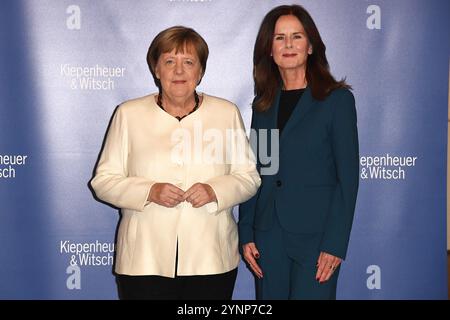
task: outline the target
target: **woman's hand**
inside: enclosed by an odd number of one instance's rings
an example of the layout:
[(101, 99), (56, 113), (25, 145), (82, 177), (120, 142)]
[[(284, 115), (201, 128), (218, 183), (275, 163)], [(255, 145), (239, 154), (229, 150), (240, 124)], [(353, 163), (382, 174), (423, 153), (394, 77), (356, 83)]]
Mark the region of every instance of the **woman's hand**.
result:
[(187, 202), (191, 203), (194, 208), (198, 208), (208, 203), (217, 201), (216, 195), (214, 191), (210, 185), (201, 183), (196, 183), (189, 188), (184, 194), (184, 198)]
[(244, 244), (243, 247), (243, 252), (244, 258), (254, 273), (258, 278), (262, 278), (263, 276), (262, 271), (257, 262), (256, 263), (256, 259), (259, 259), (259, 252), (254, 242), (249, 242), (251, 243)]
[(168, 183), (155, 183), (151, 189), (147, 200), (163, 206), (171, 208), (177, 205), (184, 200), (184, 191), (172, 184)]
[(338, 257), (332, 255), (325, 252), (321, 252), (318, 259), (317, 266), (318, 269), (316, 275), (316, 280), (320, 282), (320, 283), (328, 281), (330, 277), (331, 277), (333, 273), (340, 264), (342, 260)]

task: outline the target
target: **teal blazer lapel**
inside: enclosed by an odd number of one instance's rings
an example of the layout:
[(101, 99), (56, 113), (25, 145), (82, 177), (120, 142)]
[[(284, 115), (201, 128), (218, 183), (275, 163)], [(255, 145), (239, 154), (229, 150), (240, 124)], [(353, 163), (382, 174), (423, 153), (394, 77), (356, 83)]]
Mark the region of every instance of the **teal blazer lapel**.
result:
[[(301, 122), (312, 108), (316, 102), (312, 96), (310, 87), (307, 87), (298, 103), (297, 104), (291, 116), (287, 122), (283, 131), (280, 138), (280, 144), (285, 138), (285, 137), (289, 135), (289, 131)], [(277, 109), (276, 116), (278, 116), (279, 100), (279, 96), (278, 94)]]

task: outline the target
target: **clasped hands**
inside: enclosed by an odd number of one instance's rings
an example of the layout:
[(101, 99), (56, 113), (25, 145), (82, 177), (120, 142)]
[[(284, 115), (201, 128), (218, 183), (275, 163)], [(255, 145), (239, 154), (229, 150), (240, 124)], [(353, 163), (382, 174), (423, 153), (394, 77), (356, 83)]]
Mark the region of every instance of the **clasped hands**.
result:
[(196, 183), (190, 187), (186, 192), (171, 183), (155, 183), (151, 189), (147, 200), (166, 207), (171, 208), (176, 206), (180, 203), (186, 201), (192, 204), (195, 209), (211, 202), (217, 201), (216, 194), (210, 185), (202, 183)]

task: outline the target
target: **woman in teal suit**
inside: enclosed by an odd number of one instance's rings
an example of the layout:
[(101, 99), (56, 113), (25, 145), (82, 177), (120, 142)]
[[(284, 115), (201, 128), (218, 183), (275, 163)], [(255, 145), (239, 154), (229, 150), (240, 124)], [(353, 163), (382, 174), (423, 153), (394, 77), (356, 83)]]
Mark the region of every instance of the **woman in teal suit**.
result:
[[(256, 299), (335, 299), (340, 262), (345, 258), (353, 219), (359, 180), (359, 161), (355, 101), (349, 87), (344, 80), (338, 81), (330, 74), (324, 45), (317, 28), (309, 13), (300, 5), (276, 7), (266, 15), (261, 25), (254, 48), (254, 61), (255, 99), (253, 105), (252, 128), (253, 140), (258, 142), (255, 152), (262, 181), (261, 187), (255, 196), (239, 207), (239, 232), (242, 255), (256, 276)], [(267, 151), (273, 156), (270, 163), (265, 163)], [(277, 131), (280, 139), (270, 139), (276, 136)], [(278, 151), (279, 157), (273, 157)]]

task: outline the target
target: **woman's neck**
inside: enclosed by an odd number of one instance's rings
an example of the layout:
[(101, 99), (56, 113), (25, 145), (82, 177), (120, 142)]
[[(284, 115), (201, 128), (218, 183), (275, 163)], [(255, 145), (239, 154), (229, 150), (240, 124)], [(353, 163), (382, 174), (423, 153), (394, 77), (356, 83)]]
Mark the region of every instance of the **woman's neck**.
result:
[(285, 90), (292, 90), (305, 88), (307, 86), (307, 82), (305, 74), (305, 69), (303, 68), (297, 68), (293, 69), (279, 69), (280, 73), (283, 83), (284, 87), (282, 88)]
[(167, 112), (171, 113), (171, 111), (174, 111), (178, 113), (188, 112), (194, 107), (195, 103), (195, 99), (194, 94), (191, 95), (187, 97), (173, 97), (169, 96), (163, 92), (161, 102), (162, 100), (163, 107)]

